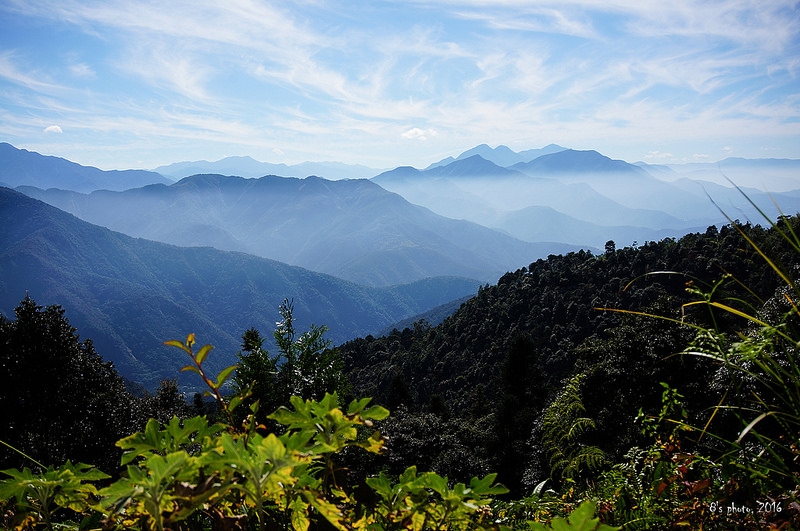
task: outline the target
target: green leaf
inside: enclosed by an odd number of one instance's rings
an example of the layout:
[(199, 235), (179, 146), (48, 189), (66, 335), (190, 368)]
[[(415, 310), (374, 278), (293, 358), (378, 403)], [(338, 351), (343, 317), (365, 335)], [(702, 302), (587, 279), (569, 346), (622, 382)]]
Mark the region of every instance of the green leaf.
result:
[(262, 440), (261, 445), (264, 451), (263, 456), (268, 460), (276, 463), (282, 460), (286, 454), (286, 448), (283, 442), (274, 434), (270, 433), (267, 437)]
[(187, 353), (191, 354), (191, 353), (190, 349), (185, 346), (181, 341), (175, 340), (164, 341), (164, 345), (169, 346), (171, 346), (179, 348)]
[(350, 531), (347, 526), (341, 510), (334, 504), (326, 500), (319, 495), (310, 491), (303, 491), (304, 496), (310, 505), (311, 505), (332, 525), (337, 529), (341, 531)]
[(371, 453), (379, 453), (383, 450), (384, 446), (385, 440), (381, 433), (376, 431), (365, 441), (361, 441), (356, 444), (367, 451)]
[(202, 376), (202, 372), (196, 366), (192, 365), (188, 365), (181, 368), (181, 372), (190, 371)]
[(178, 477), (181, 472), (186, 473), (185, 466), (189, 458), (188, 453), (181, 451), (177, 451), (169, 454), (165, 456), (155, 455), (150, 456), (146, 461), (146, 466), (151, 476), (154, 483), (161, 484), (167, 484)]
[(349, 404), (348, 409), (348, 415), (353, 415), (360, 414), (366, 407), (371, 400), (371, 398), (363, 398), (359, 400), (354, 400)]
[(390, 414), (389, 410), (381, 406), (372, 406), (362, 413), (362, 417), (366, 419), (378, 420), (382, 420), (388, 417)]
[(444, 495), (448, 489), (447, 480), (448, 479), (433, 473), (429, 473), (424, 476), (426, 480), (425, 482), (425, 486), (433, 490), (439, 494), (439, 495), (444, 497)]
[(480, 479), (474, 476), (470, 482), (470, 488), (476, 496), (480, 496), (504, 494), (510, 491), (505, 486), (498, 484), (493, 484), (498, 474), (494, 473), (491, 473)]
[(217, 377), (215, 385), (218, 390), (236, 369), (238, 365), (232, 365), (222, 370)]
[(529, 524), (532, 531), (544, 531), (551, 529), (554, 531), (619, 531), (622, 527), (614, 527), (600, 523), (599, 518), (593, 518), (596, 508), (595, 501), (587, 500), (580, 504), (566, 519), (561, 517), (554, 518), (551, 522), (549, 527), (537, 522)]
[(245, 397), (241, 395), (237, 394), (237, 395), (232, 396), (230, 400), (229, 399), (228, 407), (229, 411), (232, 411), (236, 409), (243, 401)]
[(195, 360), (198, 365), (202, 364), (210, 352), (214, 347), (208, 344), (203, 346), (197, 354)]
[(391, 483), (384, 473), (385, 472), (381, 471), (378, 477), (371, 477), (366, 479), (367, 485), (371, 487), (375, 491), (380, 494), (388, 498), (392, 491), (392, 487)]
[(308, 517), (308, 507), (310, 506), (298, 497), (293, 500), (290, 506), (292, 527), (297, 531), (307, 531), (310, 525), (310, 521)]
[(208, 421), (205, 417), (197, 416), (183, 421), (174, 416), (161, 430), (159, 423), (156, 419), (150, 419), (146, 425), (144, 431), (135, 433), (118, 441), (116, 445), (124, 450), (121, 464), (126, 465), (141, 455), (146, 457), (154, 453), (163, 455), (183, 449), (194, 443), (198, 442), (202, 445), (213, 435), (221, 431), (223, 427), (217, 424), (209, 426)]

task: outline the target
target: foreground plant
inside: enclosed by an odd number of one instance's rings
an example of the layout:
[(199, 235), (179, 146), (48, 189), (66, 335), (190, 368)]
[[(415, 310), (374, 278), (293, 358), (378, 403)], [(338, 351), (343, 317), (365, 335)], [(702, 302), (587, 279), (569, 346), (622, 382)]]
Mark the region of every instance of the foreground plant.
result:
[(230, 525), (234, 522), (247, 521), (261, 530), (289, 524), (299, 530), (307, 529), (313, 518), (322, 517), (335, 526), (344, 529), (341, 510), (328, 499), (334, 491), (326, 486), (333, 465), (330, 455), (354, 446), (376, 453), (382, 451), (383, 439), (377, 431), (365, 440), (358, 440), (359, 430), (388, 415), (388, 411), (378, 406), (369, 407), (369, 399), (353, 401), (345, 411), (340, 410), (336, 394), (327, 394), (320, 402), (292, 397), (293, 410), (281, 408), (268, 417), (286, 427), (281, 435), (261, 433), (250, 415), (239, 428), (232, 425), (233, 411), (243, 400), (240, 394), (226, 400), (220, 390), (234, 370), (227, 368), (214, 378), (208, 376), (203, 365), (212, 347), (205, 345), (194, 354), (194, 336), (190, 334), (185, 342), (169, 341), (168, 345), (178, 347), (189, 355), (193, 364), (186, 367), (201, 376), (231, 423), (210, 426), (203, 416), (181, 422), (175, 418), (161, 430), (153, 419), (144, 431), (121, 440), (118, 444), (124, 451), (122, 464), (127, 464), (126, 476), (99, 493), (103, 498), (101, 505), (108, 513), (106, 524), (129, 528), (138, 526), (159, 531), (179, 525), (187, 525), (200, 514), (215, 525)]
[[(385, 440), (372, 424), (389, 416), (384, 407), (370, 405), (370, 399), (354, 400), (342, 409), (335, 392), (315, 401), (292, 396), (290, 408), (282, 407), (267, 417), (283, 427), (279, 434), (266, 432), (249, 418), (239, 427), (224, 423), (210, 424), (206, 418), (174, 419), (163, 425), (151, 418), (144, 430), (117, 441), (122, 451), (123, 476), (100, 490), (95, 484), (110, 477), (87, 465), (65, 464), (36, 475), (28, 469), (4, 472), (10, 478), (0, 481), (0, 495), (16, 529), (31, 529), (41, 526), (54, 530), (54, 514), (68, 510), (75, 517), (59, 517), (59, 529), (136, 529), (144, 531), (227, 529), (291, 529), (302, 531), (324, 524), (343, 531), (355, 529), (495, 529), (489, 508), (494, 496), (508, 491), (490, 475), (450, 487), (447, 479), (431, 472), (419, 473), (412, 466), (395, 482), (383, 475), (367, 480), (366, 486), (374, 491), (369, 502), (360, 501), (346, 485), (339, 485), (336, 455), (355, 449), (377, 454), (384, 449)], [(219, 403), (225, 418), (232, 419), (231, 411), (242, 402), (240, 397), (225, 398), (220, 391), (232, 371), (228, 369), (211, 378), (202, 366), (212, 348), (206, 345), (195, 353), (193, 334), (184, 342), (168, 341), (191, 356), (193, 371), (199, 374)]]
[[(728, 384), (720, 404), (712, 411), (698, 437), (709, 435), (725, 441), (729, 447), (722, 460), (739, 469), (758, 487), (765, 489), (765, 493), (792, 493), (800, 483), (800, 356), (800, 313), (796, 302), (800, 299), (800, 290), (792, 274), (781, 267), (739, 226), (734, 224), (739, 233), (783, 282), (778, 291), (757, 309), (738, 298), (717, 299), (714, 291), (706, 292), (692, 288), (700, 300), (688, 303), (684, 307), (705, 306), (713, 314), (720, 311), (743, 320), (744, 325), (733, 333), (716, 329), (700, 328), (694, 343), (683, 353), (705, 358), (719, 366), (717, 379), (728, 379)], [(797, 219), (783, 216), (776, 222), (770, 221), (773, 231), (788, 243), (793, 251), (793, 260), (800, 265), (800, 240), (795, 230)], [(743, 426), (733, 440), (713, 432), (715, 416), (734, 415)]]
[(28, 467), (21, 470), (6, 470), (1, 472), (9, 477), (0, 482), (0, 500), (11, 501), (15, 509), (14, 514), (9, 523), (19, 529), (34, 528), (40, 525), (49, 530), (55, 529), (54, 514), (61, 511), (67, 512), (67, 517), (79, 521), (92, 512), (94, 499), (98, 492), (93, 482), (110, 478), (106, 474), (89, 465), (83, 464), (73, 464), (68, 461), (57, 469), (51, 466), (40, 473), (33, 473)]

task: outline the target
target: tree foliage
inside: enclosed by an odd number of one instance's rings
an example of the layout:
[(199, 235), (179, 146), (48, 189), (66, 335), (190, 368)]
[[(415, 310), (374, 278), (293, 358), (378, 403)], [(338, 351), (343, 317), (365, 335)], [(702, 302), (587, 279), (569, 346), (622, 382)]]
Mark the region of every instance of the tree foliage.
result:
[[(384, 337), (355, 339), (341, 347), (356, 393), (369, 393), (385, 404), (392, 380), (404, 381), (419, 416), (432, 395), (441, 396), (452, 426), (464, 425), (493, 426), (466, 460), (484, 459), (519, 500), (547, 478), (559, 479), (570, 460), (567, 446), (562, 459), (552, 459), (557, 445), (546, 443), (544, 425), (549, 413), (550, 427), (561, 426), (555, 407), (568, 396), (573, 376), (583, 374), (579, 397), (584, 408), (577, 426), (596, 426), (581, 433), (575, 451), (591, 448), (605, 456), (605, 465), (593, 470), (583, 461), (578, 476), (591, 479), (580, 488), (568, 478), (560, 484), (575, 496), (605, 472), (632, 484), (639, 473), (651, 478), (641, 487), (630, 487), (630, 499), (652, 499), (649, 515), (660, 514), (660, 526), (678, 525), (680, 512), (708, 510), (710, 496), (718, 496), (721, 504), (750, 503), (772, 492), (764, 478), (785, 478), (775, 492), (790, 492), (799, 482), (791, 466), (798, 462), (793, 398), (797, 379), (793, 366), (796, 310), (793, 269), (800, 256), (795, 245), (800, 216), (791, 216), (768, 228), (732, 220), (729, 226), (633, 247), (608, 249), (601, 257), (582, 252), (550, 257), (503, 276), (496, 286), (487, 286), (440, 325), (426, 330), (396, 330)], [(672, 419), (696, 430), (657, 437), (642, 430), (635, 418), (660, 414), (662, 382), (682, 395), (687, 417)], [(622, 507), (598, 506), (610, 522), (625, 523)], [(712, 458), (727, 462), (724, 478), (710, 464)], [(508, 455), (521, 456), (514, 467), (502, 466)], [(520, 357), (521, 337), (533, 354)], [(707, 520), (724, 529), (731, 519)], [(725, 498), (725, 487), (737, 492), (737, 498)], [(752, 516), (748, 525), (767, 525)], [(401, 426), (386, 427), (389, 438)], [(763, 469), (743, 464), (763, 462)], [(624, 474), (617, 466), (628, 462)], [(520, 441), (519, 430), (529, 436)]]
[(595, 420), (584, 416), (585, 410), (580, 394), (580, 386), (584, 375), (579, 374), (568, 380), (561, 392), (543, 414), (542, 443), (548, 455), (552, 473), (560, 473), (561, 477), (572, 479), (580, 473), (596, 472), (607, 460), (603, 451), (599, 448), (582, 442), (582, 435), (589, 430), (596, 429)]
[[(19, 528), (41, 525), (55, 530), (54, 513), (62, 512), (58, 528), (80, 529), (89, 521), (102, 522), (103, 529), (133, 529), (162, 531), (170, 529), (293, 529), (297, 531), (312, 529), (364, 530), (385, 529), (491, 529), (491, 497), (507, 492), (491, 474), (453, 485), (443, 476), (409, 467), (395, 480), (382, 473), (365, 481), (363, 486), (372, 490), (368, 501), (362, 501), (336, 479), (333, 456), (353, 448), (379, 454), (385, 440), (372, 424), (389, 416), (386, 408), (370, 405), (370, 399), (352, 400), (347, 407), (341, 407), (336, 393), (326, 394), (320, 401), (291, 396), (291, 408), (281, 407), (269, 416), (282, 427), (281, 433), (263, 433), (252, 417), (247, 418), (241, 428), (229, 423), (210, 424), (204, 416), (182, 421), (175, 417), (164, 425), (152, 418), (144, 430), (119, 440), (125, 472), (117, 479), (99, 490), (95, 482), (109, 478), (87, 465), (65, 464), (37, 475), (28, 470), (6, 470), (0, 488), (6, 522)], [(224, 370), (214, 378), (203, 367), (212, 348), (207, 344), (196, 351), (193, 333), (184, 341), (167, 341), (190, 356), (190, 368), (203, 379), (228, 419), (242, 403), (242, 396), (223, 397), (219, 392), (232, 372)]]
[[(0, 316), (0, 410), (2, 417), (0, 424), (0, 439), (29, 455), (37, 461), (49, 464), (62, 464), (68, 459), (75, 461), (92, 461), (108, 471), (114, 471), (118, 458), (112, 446), (116, 440), (137, 428), (138, 413), (131, 405), (133, 399), (110, 363), (104, 362), (94, 349), (91, 340), (81, 340), (64, 315), (64, 310), (57, 306), (42, 307), (26, 296), (15, 310), (15, 321)], [(0, 451), (0, 461), (4, 467), (28, 464), (19, 454), (5, 448)]]
[(155, 394), (133, 395), (111, 363), (103, 360), (95, 350), (91, 340), (81, 340), (75, 328), (70, 325), (63, 308), (56, 305), (42, 307), (27, 295), (15, 309), (15, 320), (0, 315), (0, 442), (0, 467), (31, 465), (31, 458), (45, 467), (60, 465), (69, 460), (73, 462), (91, 462), (108, 473), (116, 471), (119, 465), (119, 452), (113, 445), (120, 438), (142, 428), (150, 417), (165, 421), (176, 415), (184, 417), (190, 415), (185, 399), (174, 380), (163, 381)]
[(311, 325), (309, 330), (298, 335), (294, 323), (293, 303), (286, 298), (279, 307), (281, 319), (276, 325), (273, 335), (279, 353), (273, 356), (263, 347), (264, 341), (257, 329), (251, 327), (242, 335), (242, 351), (238, 354), (239, 362), (232, 378), (233, 387), (237, 394), (245, 396), (244, 403), (249, 406), (258, 401), (260, 410), (265, 412), (257, 417), (262, 423), (266, 421), (265, 415), (281, 406), (287, 406), (292, 396), (320, 400), (327, 394), (335, 393), (343, 397), (349, 397), (351, 393), (350, 385), (338, 349), (332, 348), (332, 342), (324, 337), (328, 327)]

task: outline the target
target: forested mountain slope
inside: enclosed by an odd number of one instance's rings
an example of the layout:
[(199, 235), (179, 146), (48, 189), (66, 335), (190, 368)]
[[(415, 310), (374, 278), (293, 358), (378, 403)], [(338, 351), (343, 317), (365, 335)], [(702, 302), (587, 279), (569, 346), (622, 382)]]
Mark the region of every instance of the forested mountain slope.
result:
[[(714, 226), (704, 232), (616, 250), (612, 245), (599, 257), (583, 251), (538, 261), (500, 278), (496, 286), (487, 286), (435, 328), (422, 323), (380, 338), (370, 337), (354, 340), (342, 346), (356, 394), (374, 397), (392, 409), (409, 412), (393, 425), (398, 464), (405, 457), (426, 456), (427, 462), (457, 476), (485, 469), (498, 470), (504, 483), (523, 492), (550, 475), (541, 445), (541, 414), (570, 376), (583, 373), (582, 393), (587, 417), (596, 420), (598, 429), (590, 439), (617, 458), (641, 437), (632, 422), (641, 406), (647, 411), (659, 406), (663, 381), (679, 388), (698, 409), (716, 404), (720, 390), (709, 385), (713, 375), (707, 364), (673, 355), (686, 347), (695, 330), (659, 320), (599, 309), (610, 308), (646, 311), (681, 319), (681, 303), (688, 301), (687, 286), (707, 287), (727, 273), (763, 297), (770, 297), (780, 281), (736, 230), (727, 225), (718, 231)], [(756, 225), (743, 228), (771, 257), (790, 270), (797, 257), (780, 237)], [(761, 304), (729, 277), (720, 287), (716, 296), (732, 295)], [(708, 313), (687, 310), (683, 318), (700, 323), (708, 323)], [(423, 433), (407, 427), (421, 423), (432, 427)], [(722, 327), (726, 323), (723, 314), (715, 317)], [(792, 219), (796, 232), (800, 226), (800, 217)]]

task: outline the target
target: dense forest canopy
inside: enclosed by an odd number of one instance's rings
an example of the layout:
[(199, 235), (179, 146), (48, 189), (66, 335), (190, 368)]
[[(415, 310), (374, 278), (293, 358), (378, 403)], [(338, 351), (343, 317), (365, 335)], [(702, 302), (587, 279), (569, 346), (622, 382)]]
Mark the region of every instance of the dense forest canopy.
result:
[[(438, 437), (452, 429), (452, 441), (464, 441), (473, 454), (459, 465), (467, 475), (490, 467), (518, 495), (527, 492), (551, 474), (541, 447), (541, 422), (545, 409), (563, 388), (566, 379), (583, 373), (581, 393), (587, 416), (595, 420), (598, 428), (586, 436), (613, 458), (618, 458), (643, 437), (633, 422), (640, 408), (651, 413), (661, 406), (661, 381), (680, 390), (690, 402), (695, 416), (717, 403), (725, 389), (714, 383), (715, 366), (693, 356), (673, 356), (685, 349), (696, 334), (693, 328), (657, 319), (617, 312), (610, 309), (653, 313), (703, 325), (713, 324), (706, 308), (681, 308), (695, 297), (689, 288), (708, 288), (723, 279), (716, 296), (740, 298), (757, 307), (763, 304), (755, 294), (770, 298), (782, 281), (744, 238), (751, 238), (784, 270), (791, 271), (798, 255), (777, 232), (744, 223), (741, 233), (731, 226), (709, 227), (706, 232), (618, 249), (610, 242), (599, 257), (583, 251), (540, 260), (500, 278), (496, 286), (486, 286), (436, 328), (419, 321), (412, 327), (377, 338), (367, 337), (347, 342), (341, 347), (356, 394), (373, 397), (381, 404), (419, 414), (439, 413)], [(717, 310), (713, 321), (724, 330), (735, 330), (743, 321)], [(423, 443), (409, 448), (406, 460), (417, 459)], [(432, 444), (443, 458), (454, 449), (445, 445)], [(464, 435), (464, 426), (480, 426), (471, 437)], [(790, 220), (796, 231), (798, 217)]]

